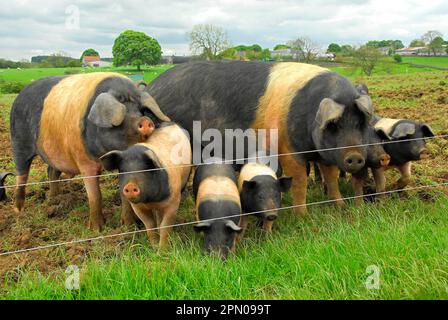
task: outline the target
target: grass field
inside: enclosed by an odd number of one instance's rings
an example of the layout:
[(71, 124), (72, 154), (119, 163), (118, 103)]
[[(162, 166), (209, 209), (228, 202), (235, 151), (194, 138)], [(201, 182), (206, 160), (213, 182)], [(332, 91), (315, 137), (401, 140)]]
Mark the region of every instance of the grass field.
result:
[(403, 62), (405, 63), (423, 66), (428, 66), (448, 69), (448, 58), (446, 57), (420, 57), (416, 56), (418, 57), (403, 57)]
[(0, 69), (0, 80), (21, 82), (27, 84), (32, 81), (47, 76), (59, 76), (64, 75), (68, 72), (75, 70), (79, 70), (80, 73), (87, 72), (117, 72), (129, 75), (134, 74), (144, 74), (144, 80), (148, 82), (152, 81), (156, 76), (172, 67), (172, 65), (157, 65), (155, 66), (143, 66), (141, 72), (134, 68), (124, 67), (112, 67), (90, 68), (35, 68), (16, 70), (18, 69)]
[[(429, 189), (396, 194), (376, 203), (367, 203), (359, 208), (349, 204), (348, 209), (337, 209), (330, 205), (310, 207), (308, 217), (298, 218), (289, 210), (282, 211), (271, 237), (267, 237), (251, 223), (247, 234), (235, 254), (226, 262), (204, 255), (201, 250), (202, 238), (189, 226), (177, 228), (172, 234), (172, 248), (166, 252), (157, 252), (151, 249), (144, 233), (8, 256), (0, 257), (0, 299), (105, 299), (109, 298), (138, 299), (356, 299), (448, 299), (448, 188), (437, 187)], [(88, 210), (82, 184), (78, 181), (66, 183), (64, 194), (54, 199), (48, 199), (48, 186), (31, 186), (28, 190), (25, 214), (17, 216), (11, 209), (11, 200), (0, 204), (0, 251), (23, 249), (45, 244), (123, 232), (119, 222), (120, 201), (115, 178), (103, 178), (102, 183), (106, 221), (106, 228), (101, 234), (87, 230)], [(418, 119), (430, 124), (438, 134), (448, 134), (448, 72), (416, 69), (420, 73), (377, 74), (369, 78), (351, 74), (351, 80), (368, 84), (378, 114), (385, 116)], [(433, 155), (429, 161), (415, 163), (412, 186), (417, 186), (448, 182), (448, 139), (437, 139), (428, 144)], [(9, 111), (15, 95), (0, 95), (0, 171), (12, 170), (8, 124)], [(81, 271), (80, 290), (65, 289), (66, 269), (68, 265), (77, 265)], [(180, 223), (195, 220), (190, 189), (186, 194), (176, 222)], [(44, 164), (38, 159), (32, 167), (30, 182), (47, 180)], [(372, 266), (379, 269), (379, 289), (367, 289), (365, 284)], [(321, 186), (310, 183), (308, 203), (326, 199)], [(344, 196), (353, 195), (348, 181), (341, 181)], [(392, 183), (398, 174), (388, 171), (388, 184)], [(286, 195), (283, 205), (291, 205), (291, 198)]]

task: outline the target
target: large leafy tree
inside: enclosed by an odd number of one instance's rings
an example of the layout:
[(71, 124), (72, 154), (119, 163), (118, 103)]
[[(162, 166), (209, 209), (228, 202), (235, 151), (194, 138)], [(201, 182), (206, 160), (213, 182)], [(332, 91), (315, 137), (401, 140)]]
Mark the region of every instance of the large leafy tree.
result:
[(328, 45), (327, 52), (333, 53), (337, 54), (335, 53), (340, 53), (341, 51), (342, 50), (340, 45), (336, 43), (332, 43)]
[(92, 48), (89, 48), (85, 50), (84, 51), (81, 56), (80, 59), (81, 62), (83, 58), (85, 56), (99, 56), (99, 54), (96, 50)]
[(285, 44), (278, 44), (276, 45), (275, 46), (273, 50), (288, 49), (291, 47)]
[(121, 33), (115, 40), (112, 51), (113, 55), (113, 61), (115, 66), (126, 65), (130, 64), (136, 66), (139, 71), (143, 64), (155, 65), (160, 61), (161, 55), (161, 47), (157, 40), (145, 34), (146, 33), (130, 30), (128, 30)]

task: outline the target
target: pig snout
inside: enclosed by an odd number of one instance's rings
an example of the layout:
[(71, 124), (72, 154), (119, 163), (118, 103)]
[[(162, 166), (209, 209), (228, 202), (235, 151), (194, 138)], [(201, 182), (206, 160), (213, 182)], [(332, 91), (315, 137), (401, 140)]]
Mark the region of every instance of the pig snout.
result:
[(137, 126), (139, 127), (137, 129), (141, 137), (144, 141), (151, 135), (155, 128), (153, 121), (147, 117), (142, 117), (138, 122)]
[(124, 186), (123, 191), (123, 195), (129, 200), (134, 200), (138, 198), (140, 194), (140, 190), (137, 184), (133, 183), (128, 183)]
[(273, 221), (277, 219), (278, 215), (277, 212), (268, 212), (264, 214), (264, 219), (269, 221)]
[(352, 152), (348, 154), (347, 154), (344, 159), (344, 165), (345, 171), (349, 172), (350, 173), (355, 173), (364, 167), (365, 163), (365, 161), (364, 157), (360, 154), (356, 152)]
[(424, 148), (420, 151), (419, 155), (420, 153), (420, 158), (421, 160), (428, 159), (430, 157), (430, 153), (428, 149)]
[(388, 154), (382, 154), (382, 156), (381, 154), (379, 158), (380, 162), (380, 165), (383, 166), (388, 166), (390, 162), (391, 158)]

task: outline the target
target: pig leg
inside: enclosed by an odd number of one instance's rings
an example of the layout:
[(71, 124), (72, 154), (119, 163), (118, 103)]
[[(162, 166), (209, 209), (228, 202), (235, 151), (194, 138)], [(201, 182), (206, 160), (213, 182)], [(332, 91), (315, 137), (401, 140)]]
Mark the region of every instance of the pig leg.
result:
[(247, 228), (249, 218), (248, 215), (243, 215), (245, 216), (241, 216), (239, 225), (242, 229), (240, 233), (238, 234), (236, 238), (236, 242), (240, 243), (242, 239)]
[(130, 203), (123, 195), (120, 191), (121, 203), (121, 209), (122, 207), (121, 216), (121, 224), (127, 226), (131, 226), (135, 225), (136, 221), (134, 212)]
[[(376, 191), (376, 193), (381, 193), (386, 191), (386, 184), (385, 169), (383, 168), (379, 168), (377, 169), (372, 169), (372, 173), (375, 181)], [(381, 194), (383, 195), (377, 195), (378, 198), (381, 198), (385, 196), (385, 194)]]
[(25, 188), (26, 188), (25, 184), (27, 183), (28, 177), (28, 170), (25, 174), (19, 175), (16, 176), (16, 184), (17, 186), (15, 191), (14, 210), (17, 214), (22, 212), (24, 208), (25, 198)]
[(357, 175), (352, 175), (352, 185), (354, 192), (354, 202), (356, 206), (360, 206), (363, 202), (363, 189), (365, 177), (364, 175), (355, 174)]
[(401, 174), (401, 178), (395, 183), (394, 188), (395, 189), (403, 189), (410, 183), (411, 175), (411, 163), (410, 161), (400, 166), (398, 166), (398, 168)]
[(295, 158), (291, 155), (287, 155), (279, 157), (280, 159), (282, 168), (284, 169), (285, 175), (293, 177), (292, 184), (293, 206), (299, 206), (294, 208), (294, 212), (299, 215), (304, 216), (307, 214), (306, 202), (307, 188), (308, 183), (307, 176), (307, 172), (306, 163), (302, 164)]
[(156, 232), (157, 225), (154, 210), (143, 208), (136, 206), (134, 206), (130, 208), (134, 209), (135, 213), (138, 217), (144, 224), (147, 231), (147, 234), (150, 242), (153, 247), (157, 247), (159, 241), (157, 231)]
[[(59, 180), (60, 176), (61, 176), (61, 172), (54, 168), (50, 166), (48, 166), (47, 173), (48, 171), (48, 176), (50, 181), (54, 181)], [(61, 193), (60, 188), (60, 182), (51, 182), (50, 185), (50, 196), (53, 197)]]
[(17, 186), (15, 190), (14, 203), (14, 210), (16, 213), (20, 213), (23, 211), (25, 202), (26, 182), (27, 184), (29, 173), (30, 167), (34, 157), (34, 154), (33, 154), (26, 159), (28, 160), (23, 161), (14, 156), (14, 158), (16, 165), (16, 184)]
[(85, 178), (83, 178), (89, 202), (90, 211), (90, 215), (88, 227), (89, 229), (94, 230), (101, 231), (104, 224), (104, 219), (102, 213), (102, 197), (100, 188), (99, 183), (99, 177), (87, 177), (89, 176), (98, 175), (97, 171), (93, 172), (89, 171), (87, 172), (81, 172)]
[(335, 204), (339, 207), (344, 207), (345, 205), (344, 201), (342, 200), (342, 196), (339, 189), (339, 171), (337, 166), (329, 166), (318, 163), (319, 168), (326, 186), (328, 195), (331, 200), (335, 200)]
[(174, 224), (176, 217), (176, 215), (180, 200), (176, 202), (178, 203), (173, 204), (166, 208), (160, 211), (162, 218), (160, 226), (161, 227), (160, 232), (160, 237), (159, 248), (163, 250), (167, 248), (169, 244), (169, 240), (168, 238), (171, 231), (172, 227), (166, 227)]
[(272, 233), (272, 227), (274, 222), (272, 221), (264, 220), (263, 223), (263, 230), (267, 232), (268, 234)]

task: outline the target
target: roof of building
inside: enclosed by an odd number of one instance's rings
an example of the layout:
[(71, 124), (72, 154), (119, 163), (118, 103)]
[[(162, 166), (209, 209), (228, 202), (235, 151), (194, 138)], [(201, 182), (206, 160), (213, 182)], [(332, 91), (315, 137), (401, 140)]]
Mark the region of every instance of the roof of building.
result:
[(100, 56), (84, 56), (83, 59), (84, 62), (91, 62), (100, 61)]

